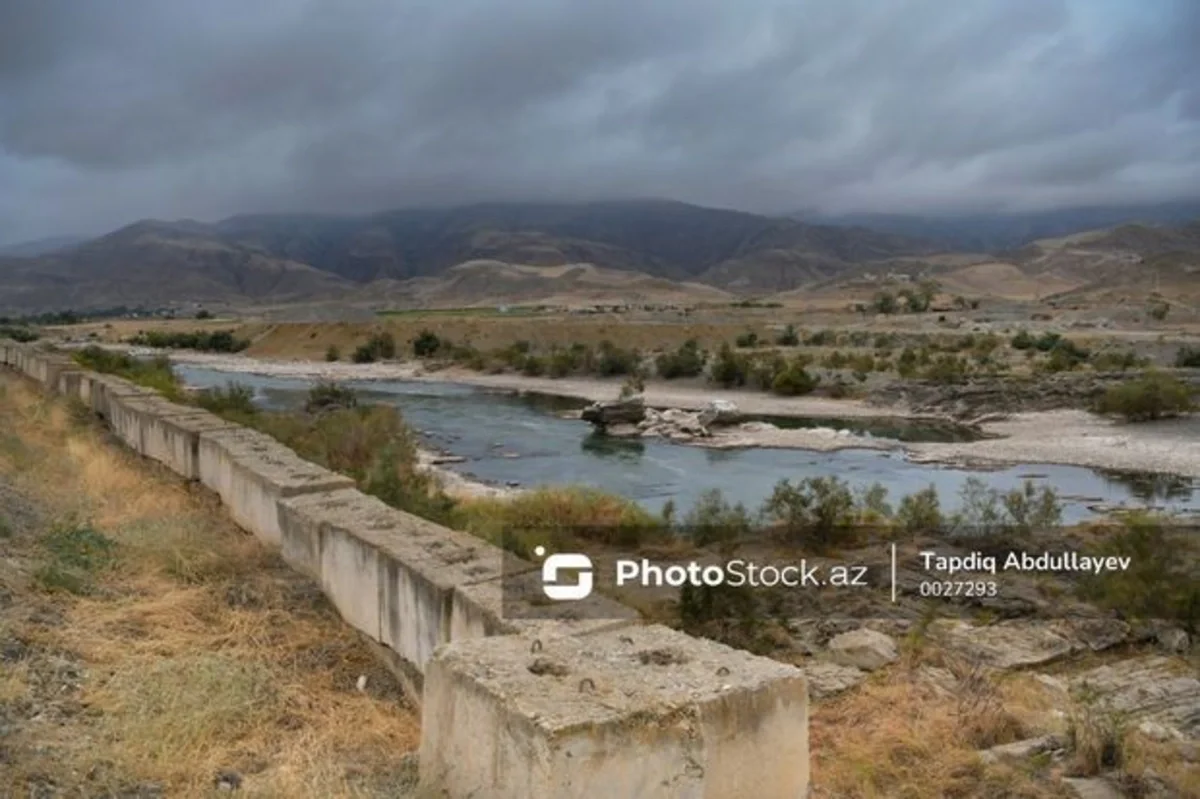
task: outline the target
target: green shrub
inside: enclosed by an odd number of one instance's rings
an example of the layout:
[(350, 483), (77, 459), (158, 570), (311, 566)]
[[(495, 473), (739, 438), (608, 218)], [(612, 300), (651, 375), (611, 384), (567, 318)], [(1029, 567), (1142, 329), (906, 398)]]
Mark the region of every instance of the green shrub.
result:
[(899, 309), (899, 302), (896, 296), (889, 292), (880, 292), (875, 297), (872, 304), (872, 308), (876, 313), (885, 314), (895, 314)]
[(1027, 480), (1021, 489), (1013, 489), (1003, 495), (1002, 502), (1007, 518), (1007, 526), (1009, 531), (1021, 534), (1040, 532), (1058, 527), (1062, 521), (1062, 504), (1056, 490), (1049, 486), (1044, 486), (1040, 489), (1036, 488), (1033, 482)]
[(137, 359), (127, 354), (110, 351), (95, 345), (90, 345), (72, 355), (74, 360), (81, 365), (94, 371), (118, 375), (137, 384), (157, 391), (169, 400), (178, 401), (183, 398), (182, 386), (167, 357), (160, 356), (147, 360)]
[(784, 330), (776, 337), (775, 342), (778, 346), (793, 347), (799, 345), (800, 339), (798, 334), (794, 325), (788, 324)]
[(22, 326), (0, 325), (0, 338), (8, 338), (18, 343), (28, 343), (38, 340), (40, 337), (39, 333), (27, 327)]
[(254, 390), (249, 386), (230, 381), (223, 387), (213, 387), (198, 392), (194, 399), (195, 404), (215, 414), (238, 421), (258, 413), (254, 401)]
[(709, 376), (711, 381), (725, 388), (740, 387), (746, 384), (749, 375), (750, 363), (745, 356), (735, 353), (728, 344), (723, 342), (709, 368)]
[(772, 351), (768, 353), (761, 353), (758, 357), (748, 360), (748, 382), (762, 391), (771, 391), (777, 376), (787, 368), (788, 364), (787, 360), (780, 352)]
[(57, 525), (38, 541), (47, 559), (34, 572), (34, 579), (43, 590), (50, 592), (64, 592), (79, 595), (87, 595), (93, 592), (95, 574), (108, 567), (114, 562), (116, 554), (116, 544), (88, 524), (66, 523)]
[(959, 356), (947, 354), (941, 354), (921, 372), (924, 378), (931, 381), (950, 384), (962, 382), (967, 376), (968, 372), (967, 363)]
[(1028, 350), (1033, 348), (1036, 343), (1035, 337), (1025, 330), (1022, 330), (1013, 336), (1010, 343), (1013, 348), (1019, 350)]
[(1058, 527), (1061, 523), (1062, 504), (1056, 490), (1049, 486), (1037, 487), (1032, 481), (1026, 480), (1021, 488), (1005, 492), (990, 487), (980, 478), (972, 476), (967, 479), (960, 490), (960, 508), (953, 518), (953, 526), (961, 533), (970, 535), (1025, 534), (1044, 531)]
[(357, 395), (353, 389), (331, 381), (319, 381), (310, 388), (304, 408), (307, 413), (320, 413), (338, 409), (353, 408), (357, 406)]
[(826, 329), (825, 330), (817, 331), (808, 337), (805, 343), (809, 346), (819, 347), (820, 346), (835, 346), (838, 341), (838, 336), (836, 332), (832, 330)]
[(1051, 348), (1048, 359), (1041, 366), (1042, 371), (1053, 372), (1071, 371), (1083, 363), (1090, 357), (1090, 353), (1068, 339), (1061, 339)]
[(664, 379), (695, 377), (702, 374), (705, 366), (705, 356), (695, 339), (689, 339), (673, 353), (665, 353), (658, 356), (655, 362), (657, 374)]
[(209, 332), (201, 331), (186, 332), (142, 331), (127, 339), (127, 343), (137, 346), (142, 346), (160, 349), (188, 349), (200, 351), (228, 353), (240, 352), (249, 346), (249, 340), (236, 338), (231, 330), (222, 330)]
[(848, 485), (837, 477), (816, 477), (805, 479), (794, 485), (786, 479), (779, 482), (764, 505), (763, 512), (782, 538), (792, 544), (820, 551), (852, 543), (857, 538), (855, 502)]
[(1176, 354), (1174, 364), (1178, 368), (1200, 368), (1200, 347), (1193, 348), (1193, 347), (1184, 346), (1179, 349)]
[(738, 335), (735, 341), (737, 347), (742, 348), (752, 348), (758, 346), (759, 340), (758, 333), (749, 330), (748, 332)]
[(436, 334), (429, 330), (422, 330), (419, 334), (412, 342), (412, 349), (415, 357), (420, 358), (425, 358), (434, 357), (442, 347), (443, 342)]
[(330, 345), (327, 349), (325, 355), (325, 362), (336, 362), (340, 360), (341, 356), (339, 348), (335, 345)]
[(352, 357), (353, 362), (361, 364), (374, 362), (381, 359), (390, 359), (395, 357), (396, 349), (394, 338), (390, 332), (383, 331), (373, 334), (367, 342), (357, 347)]
[(1197, 570), (1198, 559), (1194, 539), (1187, 529), (1176, 529), (1169, 521), (1138, 513), (1125, 516), (1120, 530), (1094, 547), (1094, 554), (1103, 557), (1129, 557), (1130, 563), (1128, 569), (1108, 573), (1102, 576), (1090, 575), (1080, 582), (1078, 590), (1081, 597), (1134, 618), (1172, 621), (1183, 624), (1194, 635), (1200, 622), (1200, 574)]
[(847, 366), (851, 357), (839, 350), (833, 352), (828, 354), (821, 362), (822, 366), (829, 369), (841, 369)]
[(1146, 314), (1157, 321), (1163, 321), (1167, 316), (1171, 307), (1169, 303), (1164, 300), (1158, 299), (1152, 299), (1147, 303), (1146, 310)]
[(636, 350), (622, 349), (606, 339), (600, 343), (595, 364), (595, 372), (602, 377), (628, 375), (637, 371), (640, 364), (640, 357)]
[(906, 347), (898, 357), (896, 366), (899, 376), (905, 379), (910, 379), (916, 376), (918, 372), (918, 354), (910, 347)]
[(578, 357), (573, 350), (556, 349), (550, 353), (547, 364), (547, 374), (553, 378), (562, 378), (568, 376), (578, 368)]
[(1095, 353), (1091, 358), (1091, 365), (1095, 370), (1104, 372), (1113, 371), (1125, 372), (1137, 368), (1143, 368), (1149, 364), (1149, 360), (1138, 356), (1134, 351), (1128, 350), (1122, 353), (1110, 352)]
[(1062, 338), (1061, 334), (1048, 331), (1034, 341), (1034, 348), (1042, 352), (1049, 352), (1055, 348), (1060, 342)]
[(536, 377), (543, 375), (546, 371), (547, 365), (545, 360), (538, 356), (530, 354), (525, 356), (520, 365), (520, 369), (521, 373), (527, 376)]
[(1097, 404), (1096, 409), (1098, 413), (1119, 415), (1132, 422), (1148, 421), (1176, 416), (1191, 411), (1194, 407), (1189, 386), (1176, 378), (1160, 372), (1150, 371), (1139, 378), (1110, 387)]
[(783, 396), (797, 396), (811, 393), (819, 383), (819, 378), (813, 376), (807, 372), (801, 364), (794, 362), (776, 374), (770, 388), (773, 393)]
[(903, 531), (910, 534), (936, 532), (942, 529), (944, 521), (941, 511), (939, 497), (935, 486), (931, 485), (926, 488), (902, 498), (896, 514), (896, 522)]
[(750, 515), (742, 504), (730, 505), (724, 498), (720, 489), (710, 489), (703, 492), (696, 503), (685, 517), (683, 522), (684, 532), (696, 546), (704, 546), (735, 541), (746, 536), (751, 532), (752, 522)]

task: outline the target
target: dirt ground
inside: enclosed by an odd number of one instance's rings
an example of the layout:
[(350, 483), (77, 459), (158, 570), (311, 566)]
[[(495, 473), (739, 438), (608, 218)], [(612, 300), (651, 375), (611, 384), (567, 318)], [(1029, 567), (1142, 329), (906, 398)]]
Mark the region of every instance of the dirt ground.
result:
[(10, 373), (0, 377), (0, 797), (139, 797), (223, 795), (223, 789), (260, 797), (378, 797), (403, 795), (415, 781), (415, 750), (419, 740), (419, 719), (391, 676), (333, 611), (317, 588), (228, 521), (215, 499), (117, 447), (100, 428), (61, 401), (46, 400)]

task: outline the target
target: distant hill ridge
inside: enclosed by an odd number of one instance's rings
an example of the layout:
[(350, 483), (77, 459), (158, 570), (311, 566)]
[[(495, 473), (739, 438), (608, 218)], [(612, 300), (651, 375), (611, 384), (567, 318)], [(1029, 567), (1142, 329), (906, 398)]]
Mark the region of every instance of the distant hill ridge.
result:
[[(946, 273), (953, 258), (947, 248), (919, 238), (853, 226), (817, 225), (793, 219), (702, 207), (670, 200), (578, 203), (485, 203), (455, 208), (398, 210), (363, 215), (265, 214), (235, 216), (218, 222), (144, 220), (95, 239), (28, 257), (0, 257), (0, 313), (163, 304), (186, 301), (245, 306), (313, 302), (475, 303), (494, 296), (507, 302), (568, 296), (683, 300), (804, 290), (862, 273)], [(1116, 250), (1183, 264), (1184, 274), (1200, 246), (1194, 225), (1177, 228), (1126, 225), (1069, 243), (1041, 240), (994, 258), (1036, 283), (1044, 275), (1056, 291), (1080, 288), (1105, 277), (1122, 260), (1112, 255)], [(974, 270), (962, 282), (987, 287), (987, 276), (1007, 274), (1003, 269)], [(562, 272), (564, 266), (587, 266), (583, 271)]]

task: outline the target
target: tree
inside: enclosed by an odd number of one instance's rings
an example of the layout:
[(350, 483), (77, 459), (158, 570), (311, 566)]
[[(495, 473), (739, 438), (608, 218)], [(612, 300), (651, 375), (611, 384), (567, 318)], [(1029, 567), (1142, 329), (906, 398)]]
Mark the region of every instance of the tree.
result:
[(875, 296), (873, 303), (873, 308), (877, 313), (886, 314), (893, 314), (897, 312), (899, 305), (896, 296), (889, 292), (881, 292)]

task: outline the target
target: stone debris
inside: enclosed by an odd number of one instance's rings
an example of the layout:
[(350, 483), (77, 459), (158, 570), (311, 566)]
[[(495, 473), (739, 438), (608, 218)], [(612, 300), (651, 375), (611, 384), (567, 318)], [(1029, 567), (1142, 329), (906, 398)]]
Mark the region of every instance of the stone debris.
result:
[(1193, 670), (1189, 670), (1184, 661), (1161, 656), (1149, 656), (1121, 661), (1087, 671), (1072, 678), (1070, 682), (1072, 689), (1091, 697), (1093, 702), (1102, 709), (1121, 714), (1138, 723), (1150, 721), (1164, 728), (1157, 733), (1176, 738), (1200, 739), (1200, 681)]
[(811, 696), (818, 700), (829, 698), (855, 687), (866, 679), (867, 675), (862, 669), (825, 662), (814, 662), (803, 665), (802, 669), (807, 678)]
[(985, 667), (999, 669), (1014, 669), (1047, 664), (1078, 653), (1103, 651), (1127, 640), (1130, 626), (1117, 619), (1090, 618), (1084, 619), (1045, 621), (1006, 621), (984, 626), (974, 626), (964, 621), (940, 620), (931, 625), (930, 635), (951, 650), (967, 657)]
[(1065, 784), (1072, 788), (1079, 799), (1125, 799), (1124, 795), (1103, 779), (1093, 778), (1086, 779), (1065, 779)]
[(888, 635), (866, 628), (862, 628), (835, 636), (829, 643), (829, 655), (832, 661), (840, 665), (871, 671), (879, 669), (897, 660), (899, 656), (895, 641)]
[(1042, 753), (1066, 749), (1067, 742), (1054, 735), (1047, 735), (996, 746), (980, 752), (980, 759), (987, 764), (992, 764), (1004, 761), (1015, 761), (1026, 760)]

